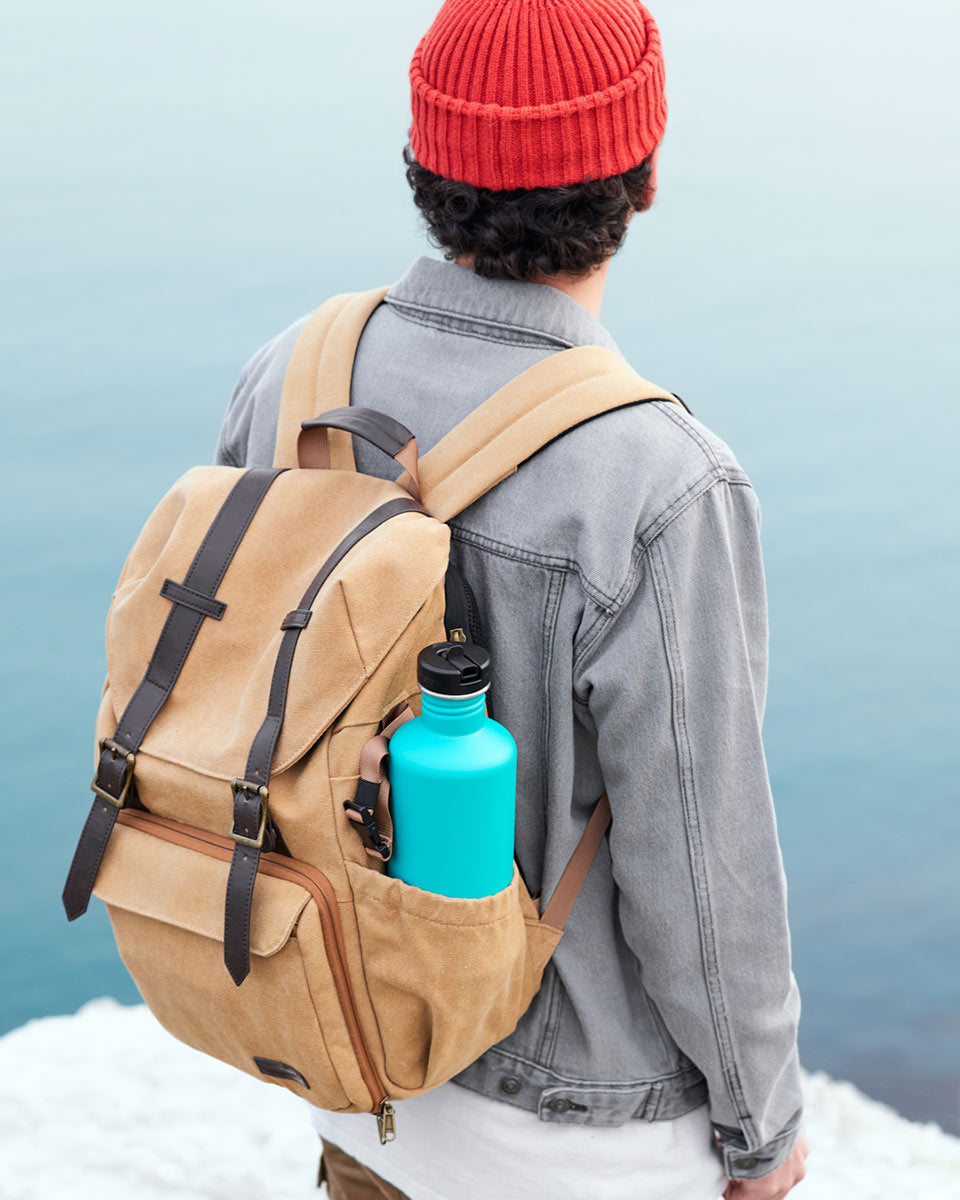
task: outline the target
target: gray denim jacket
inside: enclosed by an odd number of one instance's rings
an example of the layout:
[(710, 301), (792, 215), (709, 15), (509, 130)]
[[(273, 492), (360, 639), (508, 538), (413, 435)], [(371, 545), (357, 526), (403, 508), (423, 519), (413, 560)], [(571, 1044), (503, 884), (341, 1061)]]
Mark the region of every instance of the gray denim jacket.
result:
[[(796, 1035), (800, 1004), (791, 964), (784, 875), (761, 736), (767, 676), (767, 616), (757, 497), (729, 447), (693, 416), (668, 401), (605, 413), (555, 440), (452, 522), (452, 556), (476, 593), (494, 666), (493, 705), (519, 746), (515, 853), (527, 886), (549, 897), (601, 791), (608, 791), (614, 819), (533, 1002), (513, 1033), (455, 1078), (457, 1083), (560, 1123), (607, 1125), (672, 1118), (707, 1102), (730, 1177), (758, 1177), (778, 1167), (792, 1149), (802, 1112)], [(413, 430), (422, 454), (492, 392), (545, 355), (583, 343), (617, 348), (604, 327), (573, 299), (544, 284), (484, 279), (455, 264), (420, 256), (387, 294), (361, 334), (350, 402), (383, 410)], [(216, 461), (240, 466), (271, 463), (283, 376), (303, 319), (258, 351), (242, 372), (223, 424)], [(357, 468), (388, 478), (396, 465), (366, 442), (355, 441)]]

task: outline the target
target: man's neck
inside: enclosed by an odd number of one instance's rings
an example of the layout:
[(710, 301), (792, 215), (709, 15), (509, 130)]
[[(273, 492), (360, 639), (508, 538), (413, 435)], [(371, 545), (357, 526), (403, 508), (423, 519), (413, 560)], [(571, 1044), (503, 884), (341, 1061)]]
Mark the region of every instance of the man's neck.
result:
[[(590, 274), (584, 277), (576, 277), (564, 274), (542, 275), (532, 281), (553, 287), (563, 292), (586, 308), (595, 318), (599, 319), (602, 305), (610, 261), (609, 257), (599, 266), (593, 269)], [(472, 270), (473, 255), (457, 257), (456, 264)]]

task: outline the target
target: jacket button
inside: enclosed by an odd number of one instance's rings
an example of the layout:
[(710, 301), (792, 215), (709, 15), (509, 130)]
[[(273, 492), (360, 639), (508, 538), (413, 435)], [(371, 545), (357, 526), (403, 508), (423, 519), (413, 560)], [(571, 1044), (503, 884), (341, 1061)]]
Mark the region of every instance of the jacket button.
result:
[(561, 1097), (555, 1097), (549, 1101), (547, 1107), (552, 1111), (560, 1113), (568, 1111), (572, 1105), (569, 1099)]
[(746, 1156), (738, 1159), (736, 1165), (744, 1169), (748, 1170), (752, 1169), (758, 1165), (758, 1158), (754, 1156)]
[(500, 1080), (499, 1085), (501, 1091), (507, 1094), (516, 1094), (520, 1089), (522, 1085), (519, 1078), (512, 1076), (503, 1076)]

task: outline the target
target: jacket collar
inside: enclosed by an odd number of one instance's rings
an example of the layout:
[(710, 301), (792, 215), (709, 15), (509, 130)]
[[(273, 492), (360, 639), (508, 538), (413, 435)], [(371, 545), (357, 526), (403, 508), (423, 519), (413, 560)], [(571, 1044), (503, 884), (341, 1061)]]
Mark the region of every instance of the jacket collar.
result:
[(618, 351), (615, 341), (602, 324), (578, 302), (559, 290), (548, 285), (522, 281), (485, 278), (458, 264), (421, 255), (416, 259), (401, 278), (390, 287), (384, 299), (399, 311), (419, 321), (499, 341), (564, 348), (585, 345), (599, 345)]

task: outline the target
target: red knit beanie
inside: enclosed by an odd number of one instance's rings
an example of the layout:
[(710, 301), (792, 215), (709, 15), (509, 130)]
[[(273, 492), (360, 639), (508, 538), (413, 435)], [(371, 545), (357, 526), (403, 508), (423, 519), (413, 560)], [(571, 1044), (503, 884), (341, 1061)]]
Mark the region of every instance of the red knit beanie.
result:
[(441, 176), (496, 190), (556, 186), (618, 174), (640, 163), (661, 141), (667, 123), (661, 36), (651, 14), (636, 0), (447, 0), (415, 51), (410, 67), (412, 102), (411, 149), (418, 163)]

